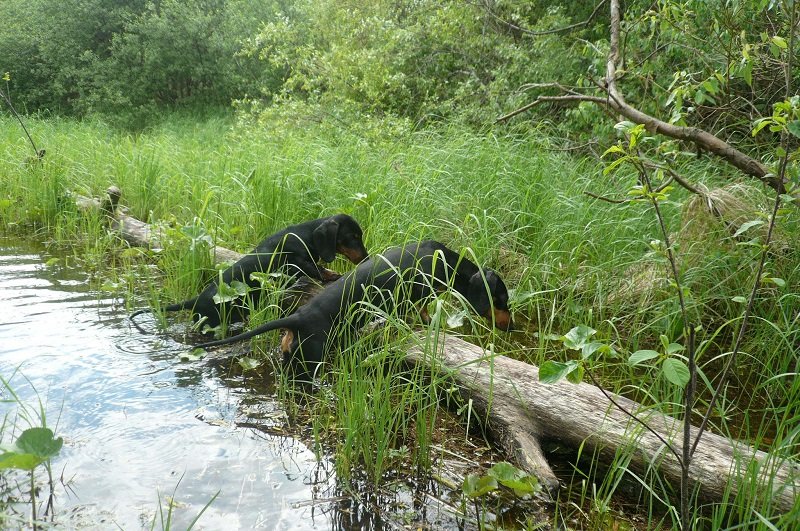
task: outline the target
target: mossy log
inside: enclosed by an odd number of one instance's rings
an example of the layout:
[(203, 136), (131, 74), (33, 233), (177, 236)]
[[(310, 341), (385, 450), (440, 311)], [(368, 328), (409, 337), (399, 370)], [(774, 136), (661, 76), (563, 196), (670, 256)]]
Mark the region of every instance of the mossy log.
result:
[[(558, 488), (558, 480), (547, 462), (539, 441), (556, 441), (573, 448), (595, 451), (609, 463), (619, 454), (629, 454), (631, 469), (643, 475), (655, 469), (677, 488), (681, 477), (680, 463), (659, 438), (669, 442), (680, 453), (682, 423), (631, 400), (604, 392), (592, 385), (568, 383), (544, 384), (539, 381), (538, 367), (491, 352), (453, 336), (443, 336), (433, 357), (429, 351), (418, 347), (409, 348), (407, 362), (423, 365), (432, 372), (447, 375), (457, 383), (464, 398), (472, 400), (473, 407), (489, 433), (517, 466), (537, 476), (550, 493)], [(721, 501), (727, 492), (735, 496), (741, 485), (750, 486), (751, 482), (740, 477), (755, 477), (763, 496), (781, 511), (789, 511), (796, 505), (800, 486), (800, 467), (797, 462), (755, 450), (747, 444), (705, 432), (690, 465), (689, 481), (702, 500)], [(112, 207), (106, 202), (111, 227), (133, 246), (158, 246), (158, 233), (147, 224), (119, 212), (116, 208), (119, 192), (108, 192), (110, 198), (116, 196)], [(295, 288), (296, 294), (310, 296), (320, 288), (316, 283), (300, 281)], [(628, 411), (643, 419), (659, 437), (648, 431), (611, 403), (608, 396)], [(242, 254), (218, 247), (214, 251), (218, 260), (237, 260)], [(231, 357), (248, 351), (234, 346), (219, 353)]]

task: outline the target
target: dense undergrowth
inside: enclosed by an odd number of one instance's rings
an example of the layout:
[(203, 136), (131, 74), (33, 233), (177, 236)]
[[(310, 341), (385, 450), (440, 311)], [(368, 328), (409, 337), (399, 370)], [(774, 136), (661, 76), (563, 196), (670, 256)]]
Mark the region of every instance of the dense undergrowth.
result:
[[(72, 250), (73, 260), (95, 273), (100, 286), (123, 294), (131, 308), (189, 298), (215, 274), (204, 241), (247, 252), (263, 237), (291, 223), (339, 212), (351, 214), (364, 226), (367, 248), (373, 253), (413, 239), (435, 238), (456, 249), (469, 248), (476, 261), (499, 271), (513, 291), (511, 303), (519, 330), (509, 334), (491, 331), (474, 322), (458, 329), (473, 340), (534, 364), (575, 358), (556, 338), (578, 325), (589, 325), (618, 354), (593, 361), (590, 369), (609, 388), (670, 414), (683, 416), (681, 392), (656, 366), (627, 364), (630, 352), (660, 348), (661, 337), (680, 342), (683, 325), (665, 261), (655, 241), (661, 238), (652, 208), (641, 202), (611, 204), (584, 193), (623, 198), (636, 182), (636, 175), (603, 176), (603, 163), (551, 149), (547, 134), (478, 133), (459, 127), (413, 132), (397, 126), (387, 135), (365, 127), (349, 129), (331, 122), (280, 125), (237, 123), (226, 117), (198, 121), (189, 116), (170, 118), (138, 134), (124, 133), (96, 120), (31, 119), (27, 127), (47, 153), (42, 163), (26, 162), (31, 150), (11, 117), (0, 118), (0, 230), (41, 239)], [(408, 334), (408, 326), (398, 320), (391, 335), (375, 331), (342, 354), (331, 372), (330, 401), (321, 396), (314, 428), (318, 441), (334, 439), (340, 471), (359, 463), (377, 483), (390, 462), (411, 456), (423, 470), (437, 407), (447, 399), (432, 381), (403, 372), (392, 360), (392, 352)], [(760, 286), (753, 317), (727, 397), (712, 416), (713, 431), (748, 441), (761, 449), (796, 458), (800, 399), (797, 359), (800, 354), (800, 257), (797, 246), (798, 210), (791, 206), (781, 215), (767, 264), (769, 281)], [(674, 236), (691, 317), (699, 324), (700, 407), (711, 396), (711, 383), (729, 354), (762, 249), (760, 224), (754, 223), (737, 235), (695, 205), (686, 191), (675, 188), (661, 204), (668, 229)], [(76, 209), (73, 195), (98, 196), (112, 183), (123, 191), (122, 202), (136, 218), (170, 227), (168, 245), (160, 252), (132, 250), (104, 230), (97, 215)], [(746, 182), (731, 186), (729, 174), (704, 158), (681, 169), (697, 183), (747, 201), (737, 203), (738, 229), (767, 215), (770, 195)], [(727, 505), (696, 507), (702, 525), (713, 528), (742, 524), (780, 527), (800, 514), (780, 515), (752, 488)], [(675, 493), (651, 478), (643, 479), (640, 502), (653, 527), (671, 527), (674, 515), (651, 501)], [(604, 511), (602, 500), (617, 488), (613, 477), (598, 475), (588, 479), (599, 486), (583, 507), (596, 516)], [(570, 490), (588, 490), (578, 473)], [(331, 267), (343, 271), (351, 266), (339, 258)], [(368, 397), (392, 397), (378, 406)], [(355, 363), (366, 356), (372, 363)]]

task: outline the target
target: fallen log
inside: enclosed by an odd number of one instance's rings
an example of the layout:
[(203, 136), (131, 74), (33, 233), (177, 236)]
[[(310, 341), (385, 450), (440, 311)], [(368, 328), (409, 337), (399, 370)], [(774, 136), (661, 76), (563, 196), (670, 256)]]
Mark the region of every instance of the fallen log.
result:
[[(425, 339), (406, 353), (409, 363), (420, 364), (432, 372), (447, 375), (457, 383), (464, 398), (472, 400), (473, 408), (483, 420), (490, 434), (519, 467), (537, 476), (548, 491), (556, 491), (559, 481), (548, 464), (539, 440), (557, 441), (574, 448), (587, 447), (610, 461), (620, 452), (629, 452), (631, 468), (641, 475), (656, 469), (670, 483), (678, 486), (681, 476), (680, 463), (661, 441), (666, 440), (675, 448), (680, 449), (682, 423), (677, 420), (624, 397), (609, 394), (617, 403), (646, 422), (658, 436), (648, 431), (612, 404), (604, 392), (592, 385), (567, 383), (545, 384), (539, 382), (538, 367), (491, 352), (453, 336), (442, 336), (432, 349)], [(691, 486), (703, 500), (720, 501), (727, 489), (734, 496), (739, 490), (739, 479), (747, 475), (757, 474), (760, 492), (783, 512), (793, 509), (800, 491), (800, 467), (796, 461), (754, 450), (749, 445), (706, 432), (703, 436), (690, 465), (689, 475)], [(117, 207), (118, 193), (109, 191), (109, 197), (117, 196), (111, 207), (105, 207), (111, 220), (109, 225), (133, 245), (153, 247), (158, 241), (158, 233), (147, 224), (119, 212)], [(308, 297), (320, 287), (312, 282), (299, 282), (295, 288), (295, 295)], [(215, 248), (215, 256), (235, 260), (243, 255), (226, 249)], [(249, 348), (233, 347), (221, 355), (231, 357), (246, 354)]]
[[(436, 349), (435, 355), (421, 347), (412, 348), (407, 355), (408, 360), (448, 375), (455, 381), (465, 398), (473, 399), (473, 409), (481, 415), (520, 465), (533, 473), (539, 473), (527, 460), (531, 452), (538, 452), (538, 443), (533, 449), (526, 446), (529, 440), (553, 440), (577, 449), (581, 446), (596, 451), (610, 462), (618, 452), (629, 452), (631, 469), (642, 475), (655, 469), (674, 486), (680, 485), (681, 468), (677, 459), (658, 438), (612, 404), (600, 389), (587, 383), (573, 384), (564, 380), (554, 384), (540, 383), (537, 367), (492, 352), (449, 335)], [(755, 450), (748, 445), (706, 431), (689, 466), (690, 489), (696, 489), (703, 500), (720, 501), (728, 488), (733, 498), (740, 490), (739, 479), (756, 474), (760, 483), (759, 490), (765, 498), (784, 512), (791, 511), (800, 492), (800, 467), (797, 462)], [(626, 398), (608, 393), (614, 401), (646, 422), (651, 428), (680, 452), (682, 433), (682, 422)], [(693, 426), (693, 439), (697, 431)], [(745, 488), (751, 487), (745, 480)]]
[[(80, 209), (99, 209), (106, 217), (109, 227), (116, 232), (131, 245), (138, 247), (145, 247), (153, 249), (162, 249), (162, 229), (139, 220), (127, 214), (125, 209), (118, 205), (122, 194), (118, 187), (112, 186), (106, 190), (103, 200), (79, 196), (75, 196), (76, 203)], [(220, 246), (213, 246), (212, 251), (215, 263), (226, 262), (235, 262), (245, 255)]]

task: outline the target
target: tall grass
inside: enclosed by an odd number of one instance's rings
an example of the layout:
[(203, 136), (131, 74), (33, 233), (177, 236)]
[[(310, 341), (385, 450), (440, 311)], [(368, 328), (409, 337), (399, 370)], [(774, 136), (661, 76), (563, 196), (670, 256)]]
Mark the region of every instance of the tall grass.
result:
[[(3, 230), (32, 233), (81, 250), (81, 257), (117, 279), (139, 304), (177, 301), (193, 296), (215, 273), (211, 264), (195, 254), (185, 228), (198, 227), (215, 243), (246, 252), (265, 236), (291, 223), (341, 211), (361, 221), (371, 253), (414, 239), (433, 237), (457, 249), (468, 248), (475, 261), (497, 269), (513, 290), (512, 304), (520, 331), (507, 336), (475, 326), (461, 329), (476, 341), (492, 342), (498, 351), (538, 364), (571, 355), (547, 338), (583, 323), (598, 330), (598, 336), (623, 354), (658, 344), (660, 334), (676, 340), (682, 327), (678, 305), (666, 282), (668, 276), (649, 246), (659, 235), (656, 219), (643, 204), (614, 205), (586, 196), (585, 191), (622, 198), (635, 176), (603, 177), (597, 162), (549, 150), (546, 135), (498, 136), (455, 128), (368, 136), (323, 124), (276, 129), (264, 124), (243, 126), (226, 117), (206, 120), (169, 119), (136, 136), (95, 121), (30, 120), (29, 128), (47, 155), (42, 165), (25, 165), (29, 146), (11, 118), (0, 119), (0, 226)], [(327, 376), (330, 386), (312, 400), (330, 397), (318, 405), (313, 428), (320, 442), (333, 434), (340, 473), (362, 465), (376, 483), (407, 451), (422, 468), (439, 398), (436, 384), (400, 366), (396, 352), (408, 339), (407, 326), (390, 314), (391, 327), (358, 338), (340, 353)], [(711, 417), (713, 429), (785, 456), (797, 456), (800, 385), (797, 378), (800, 337), (800, 264), (795, 235), (788, 245), (770, 257), (769, 273), (785, 282), (762, 286), (733, 387)], [(741, 310), (739, 299), (751, 284), (758, 247), (741, 244), (720, 228), (680, 241), (679, 253), (691, 313), (703, 327), (698, 336), (701, 403), (710, 396), (710, 383), (728, 357)], [(98, 222), (72, 207), (67, 192), (98, 196), (111, 183), (119, 186), (132, 216), (173, 227), (169, 248), (154, 254), (132, 255), (103, 231)], [(671, 414), (682, 415), (680, 392), (654, 371), (630, 366), (621, 359), (605, 358), (592, 367), (605, 386)], [(748, 522), (767, 528), (783, 521), (755, 489), (744, 490), (735, 501), (697, 510), (713, 526)], [(581, 507), (599, 515), (619, 485), (618, 476), (598, 477), (590, 469), (579, 477), (596, 501)], [(647, 485), (641, 504), (657, 521), (665, 514), (648, 508), (668, 502), (671, 489), (651, 477), (633, 479)], [(678, 189), (662, 207), (669, 232), (680, 232), (685, 194)], [(683, 172), (712, 188), (723, 182), (718, 168), (702, 160)], [(798, 234), (798, 212), (790, 210), (781, 221), (785, 234)], [(352, 267), (339, 258), (333, 266), (340, 271)], [(158, 289), (149, 288), (152, 275), (159, 274)], [(624, 454), (615, 462), (626, 472)], [(255, 320), (271, 318), (271, 309)]]

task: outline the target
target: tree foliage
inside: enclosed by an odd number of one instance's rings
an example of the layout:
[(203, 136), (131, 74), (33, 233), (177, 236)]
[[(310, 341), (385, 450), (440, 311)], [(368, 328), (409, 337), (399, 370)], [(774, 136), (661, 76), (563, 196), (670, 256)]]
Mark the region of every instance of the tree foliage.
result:
[[(370, 2), (347, 0), (159, 0), (81, 1), (5, 0), (0, 6), (0, 73), (8, 72), (13, 99), (28, 109), (80, 115), (93, 111), (130, 113), (183, 105), (225, 105), (234, 100), (259, 103), (257, 108), (291, 101), (354, 109), (364, 114), (402, 117), (419, 124), (445, 119), (485, 125), (531, 101), (538, 94), (553, 94), (549, 82), (577, 91), (595, 90), (604, 70), (609, 45), (607, 1), (577, 2), (534, 0), (378, 0)], [(700, 126), (726, 140), (752, 142), (749, 130), (754, 120), (772, 114), (772, 105), (782, 98), (790, 30), (783, 6), (790, 0), (656, 0), (632, 0), (624, 6), (620, 87), (642, 110), (672, 124)], [(615, 134), (601, 107), (553, 102), (513, 119), (516, 125), (545, 120), (581, 134)], [(676, 153), (681, 148), (666, 142), (662, 151)], [(793, 79), (800, 82), (800, 70), (794, 69)]]
[(136, 0), (105, 2), (98, 0), (67, 0), (58, 3), (45, 0), (5, 0), (0, 6), (0, 53), (0, 69), (10, 80), (7, 88), (16, 103), (27, 109), (79, 115), (95, 111), (145, 115), (163, 107), (189, 104), (228, 105), (233, 98), (258, 90), (260, 66), (238, 55), (241, 41), (255, 32), (268, 6), (237, 0), (162, 0), (151, 2)]

